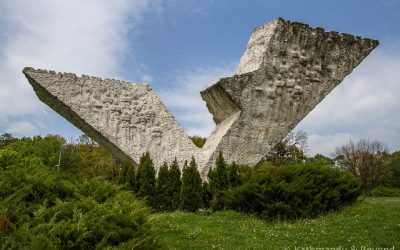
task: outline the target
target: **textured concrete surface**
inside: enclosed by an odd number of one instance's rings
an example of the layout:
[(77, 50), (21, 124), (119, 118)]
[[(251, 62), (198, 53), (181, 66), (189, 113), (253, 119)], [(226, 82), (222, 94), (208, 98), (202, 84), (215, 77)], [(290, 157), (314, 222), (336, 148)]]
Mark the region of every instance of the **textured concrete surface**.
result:
[(161, 101), (149, 85), (141, 84), (132, 84), (128, 82), (86, 76), (78, 77), (74, 74), (66, 73), (57, 73), (49, 71), (26, 68), (23, 71), (40, 99), (97, 142), (108, 149), (116, 156), (126, 155), (138, 162), (143, 153), (150, 152), (156, 166), (160, 166), (164, 161), (172, 162), (176, 156), (181, 164), (198, 150)]
[(321, 28), (312, 28), (304, 24), (277, 19), (255, 29), (252, 35), (234, 76), (221, 79), (201, 92), (202, 97), (213, 116), (216, 126), (203, 148), (199, 149), (191, 141), (152, 89), (148, 85), (84, 76), (78, 77), (73, 74), (26, 68), (23, 71), (40, 99), (92, 138), (118, 156), (127, 155), (137, 162), (143, 153), (149, 152), (157, 168), (164, 162), (172, 162), (175, 156), (180, 164), (194, 155), (203, 178), (221, 150), (228, 162), (235, 161), (242, 164), (254, 164), (261, 160), (272, 147), (283, 138), (378, 45), (378, 41), (335, 32), (326, 32)]
[(231, 124), (219, 141), (213, 141), (214, 153), (210, 156), (211, 161), (216, 158), (218, 152), (222, 150), (226, 159), (244, 164), (255, 164), (260, 161), (273, 146), (282, 139), (331, 91), (378, 45), (378, 41), (336, 32), (326, 32), (321, 28), (312, 28), (304, 24), (277, 19), (255, 29), (248, 43), (247, 48), (240, 61), (235, 76), (221, 79), (216, 83), (201, 92), (202, 98), (206, 101), (208, 109), (212, 113), (217, 126), (215, 133), (220, 134), (218, 125), (228, 119)]

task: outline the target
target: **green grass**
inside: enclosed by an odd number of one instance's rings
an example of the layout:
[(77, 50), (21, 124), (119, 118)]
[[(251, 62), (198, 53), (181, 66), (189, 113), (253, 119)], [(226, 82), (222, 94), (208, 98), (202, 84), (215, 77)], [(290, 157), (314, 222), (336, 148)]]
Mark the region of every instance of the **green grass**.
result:
[(367, 198), (353, 206), (347, 207), (339, 212), (331, 213), (315, 219), (308, 219), (290, 222), (284, 221), (266, 222), (252, 216), (231, 211), (219, 212), (210, 215), (179, 212), (159, 214), (155, 215), (156, 227), (156, 232), (161, 242), (169, 249), (266, 249), (293, 249), (304, 250), (311, 247), (325, 249), (329, 248), (355, 250), (382, 247), (389, 247), (400, 248), (400, 198)]

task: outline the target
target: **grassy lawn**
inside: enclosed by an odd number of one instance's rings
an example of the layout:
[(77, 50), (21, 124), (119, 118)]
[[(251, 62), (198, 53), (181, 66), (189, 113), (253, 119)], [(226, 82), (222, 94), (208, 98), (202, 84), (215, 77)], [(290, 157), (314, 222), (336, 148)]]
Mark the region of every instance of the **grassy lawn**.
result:
[(314, 219), (310, 219), (291, 222), (284, 221), (266, 222), (251, 216), (231, 211), (219, 212), (209, 215), (178, 212), (155, 215), (156, 225), (156, 230), (160, 240), (166, 245), (167, 249), (295, 249), (302, 250), (315, 248), (349, 250), (374, 250), (378, 247), (393, 247), (400, 250), (400, 198), (366, 198), (365, 200), (353, 206), (346, 208), (339, 212), (330, 214)]

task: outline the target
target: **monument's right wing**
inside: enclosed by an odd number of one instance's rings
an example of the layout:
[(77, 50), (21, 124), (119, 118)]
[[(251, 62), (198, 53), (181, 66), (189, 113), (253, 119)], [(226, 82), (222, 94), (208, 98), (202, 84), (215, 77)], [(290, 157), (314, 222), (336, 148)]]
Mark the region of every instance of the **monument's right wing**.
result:
[[(229, 161), (246, 164), (254, 164), (261, 160), (271, 148), (284, 137), (332, 90), (378, 45), (378, 41), (336, 32), (326, 32), (321, 28), (312, 28), (304, 24), (277, 19), (255, 29), (248, 43), (247, 49), (240, 61), (236, 75), (223, 79), (201, 92), (202, 96), (205, 101), (217, 124), (227, 119), (231, 119), (231, 115), (240, 111), (240, 114), (221, 138), (210, 161), (217, 156), (217, 152), (221, 150)], [(218, 126), (214, 133), (218, 133)]]

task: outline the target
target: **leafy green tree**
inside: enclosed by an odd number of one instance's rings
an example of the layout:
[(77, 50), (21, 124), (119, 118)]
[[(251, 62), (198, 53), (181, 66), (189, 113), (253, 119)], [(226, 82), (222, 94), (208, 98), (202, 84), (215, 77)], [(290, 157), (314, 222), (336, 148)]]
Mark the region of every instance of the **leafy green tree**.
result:
[(48, 135), (44, 137), (39, 136), (35, 136), (31, 138), (27, 138), (17, 139), (7, 144), (6, 148), (11, 149), (18, 153), (18, 155), (22, 158), (31, 156), (40, 158), (45, 165), (54, 169), (58, 163), (59, 156), (61, 145), (65, 143), (65, 139), (63, 137), (56, 135)]
[(1, 135), (0, 136), (0, 148), (1, 148), (8, 145), (10, 143), (17, 140), (17, 139), (12, 136), (13, 135), (9, 133), (5, 133)]
[(388, 163), (388, 149), (385, 143), (378, 141), (371, 141), (362, 139), (357, 142), (350, 141), (343, 145), (336, 148), (335, 153), (338, 166), (344, 170), (348, 171), (361, 180), (364, 188), (367, 192), (378, 185), (387, 185), (387, 178), (391, 173)]
[(137, 180), (137, 193), (138, 197), (140, 197), (147, 198), (148, 204), (153, 207), (155, 207), (156, 197), (155, 198), (156, 192), (156, 179), (155, 174), (156, 174), (154, 166), (149, 154), (150, 153), (145, 153), (140, 159), (140, 163), (138, 167)]
[(200, 148), (202, 148), (204, 145), (206, 141), (206, 138), (201, 137), (194, 135), (196, 136), (191, 136), (190, 138), (195, 145)]
[(281, 141), (276, 144), (272, 149), (265, 157), (265, 161), (272, 163), (275, 166), (282, 166), (293, 163), (297, 163), (304, 162), (306, 158), (304, 152), (307, 147), (307, 134), (303, 131), (300, 130), (295, 133), (291, 132)]
[(81, 171), (81, 160), (80, 156), (76, 153), (76, 146), (73, 144), (65, 144), (60, 148), (61, 152), (59, 155), (60, 159), (60, 164), (59, 169), (60, 171), (75, 172)]
[(11, 166), (18, 164), (19, 161), (20, 163), (20, 158), (17, 153), (17, 152), (14, 151), (9, 149), (0, 149), (0, 169), (5, 169)]
[(169, 172), (167, 163), (164, 163), (160, 168), (158, 172), (156, 191), (157, 199), (157, 209), (160, 211), (166, 211), (171, 209), (172, 199), (172, 194), (171, 194), (169, 189), (171, 184), (169, 179)]
[(219, 154), (216, 160), (216, 163), (215, 168), (210, 168), (208, 175), (209, 184), (211, 192), (212, 192), (211, 207), (214, 209), (223, 209), (224, 207), (224, 198), (223, 191), (227, 189), (229, 186), (228, 173), (225, 161), (223, 157), (222, 152), (219, 152)]
[(400, 151), (395, 151), (387, 157), (387, 163), (389, 170), (389, 174), (387, 175), (387, 179), (386, 183), (390, 186), (400, 188)]
[(306, 161), (307, 162), (312, 162), (324, 164), (330, 165), (334, 165), (334, 160), (332, 158), (325, 156), (321, 154), (316, 154), (315, 156), (307, 158)]
[(170, 208), (173, 212), (173, 210), (177, 210), (180, 206), (180, 201), (181, 181), (181, 172), (177, 161), (176, 158), (175, 159), (170, 167), (169, 172), (168, 170), (169, 175), (169, 179), (168, 183), (169, 192), (171, 199), (171, 204)]
[(201, 207), (202, 199), (201, 195), (202, 193), (202, 181), (199, 173), (197, 169), (197, 165), (193, 156), (189, 167), (186, 161), (183, 170), (182, 176), (181, 199), (181, 209), (186, 211), (190, 211), (194, 212)]
[(111, 154), (106, 150), (102, 147), (95, 143), (91, 138), (84, 134), (82, 134), (77, 141), (76, 150), (76, 154), (78, 154), (81, 159), (82, 171), (83, 175), (90, 177), (102, 176), (107, 178), (109, 180), (113, 180), (119, 177), (119, 173), (121, 166), (123, 160), (117, 163), (113, 159)]

